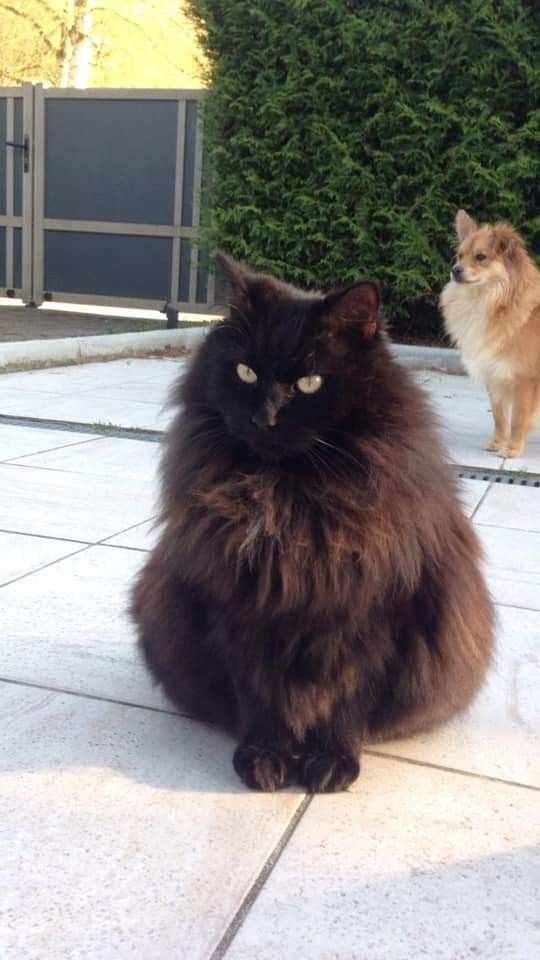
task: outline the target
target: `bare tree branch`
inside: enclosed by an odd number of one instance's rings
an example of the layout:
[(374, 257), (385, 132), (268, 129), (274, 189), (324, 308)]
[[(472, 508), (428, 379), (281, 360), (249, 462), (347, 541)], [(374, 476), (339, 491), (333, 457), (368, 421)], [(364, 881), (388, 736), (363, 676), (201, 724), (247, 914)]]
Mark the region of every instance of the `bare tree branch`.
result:
[(64, 17), (56, 10), (45, 0), (32, 0), (33, 3), (39, 6), (46, 11), (47, 15), (60, 24), (64, 21)]
[(56, 48), (49, 38), (39, 23), (29, 16), (27, 12), (24, 12), (10, 5), (0, 1), (0, 8), (1, 8), (15, 16), (21, 18), (35, 29), (49, 51), (55, 54)]

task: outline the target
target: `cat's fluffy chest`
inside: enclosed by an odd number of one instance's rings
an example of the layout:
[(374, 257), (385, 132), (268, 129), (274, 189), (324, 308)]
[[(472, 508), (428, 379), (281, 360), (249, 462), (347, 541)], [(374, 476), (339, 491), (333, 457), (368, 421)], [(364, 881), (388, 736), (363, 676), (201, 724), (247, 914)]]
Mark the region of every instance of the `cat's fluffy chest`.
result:
[[(350, 481), (328, 491), (315, 477), (299, 479), (277, 469), (262, 469), (253, 473), (235, 472), (226, 479), (197, 488), (178, 510), (178, 537), (183, 546), (183, 562), (190, 575), (215, 587), (217, 582), (222, 596), (231, 599), (245, 594), (246, 582), (251, 584), (251, 599), (258, 610), (274, 602), (277, 590), (283, 609), (293, 610), (309, 602), (317, 609), (325, 597), (334, 596), (338, 605), (360, 583), (362, 558), (365, 554), (366, 521), (373, 509), (363, 503), (360, 490)], [(198, 569), (198, 559), (205, 551), (206, 565)], [(208, 563), (210, 541), (212, 563)]]
[(277, 597), (281, 610), (291, 612), (307, 608), (315, 618), (327, 614), (331, 597), (333, 611), (347, 609), (353, 618), (375, 601), (379, 583), (399, 578), (404, 565), (414, 566), (414, 578), (419, 574), (421, 559), (414, 523), (402, 536), (399, 549), (390, 552), (386, 546), (392, 541), (394, 521), (390, 510), (384, 510), (372, 487), (368, 488), (364, 480), (351, 475), (339, 484), (325, 484), (316, 476), (299, 479), (277, 469), (263, 469), (249, 474), (234, 472), (225, 479), (195, 488), (170, 514), (171, 543), (177, 565), (184, 576), (210, 590), (245, 621), (263, 614), (273, 616)]

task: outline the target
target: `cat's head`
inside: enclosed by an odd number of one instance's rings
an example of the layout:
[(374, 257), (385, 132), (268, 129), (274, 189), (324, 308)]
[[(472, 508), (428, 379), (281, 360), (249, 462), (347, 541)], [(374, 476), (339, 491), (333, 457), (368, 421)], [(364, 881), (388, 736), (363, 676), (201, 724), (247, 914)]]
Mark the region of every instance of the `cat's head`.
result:
[(366, 281), (325, 294), (304, 292), (269, 276), (253, 273), (228, 257), (220, 256), (220, 263), (229, 284), (228, 316), (211, 331), (198, 358), (185, 396), (219, 411), (229, 433), (244, 442), (263, 459), (279, 459), (310, 449), (329, 429), (338, 428), (358, 399), (371, 371), (370, 355), (380, 339), (379, 294), (375, 283)]

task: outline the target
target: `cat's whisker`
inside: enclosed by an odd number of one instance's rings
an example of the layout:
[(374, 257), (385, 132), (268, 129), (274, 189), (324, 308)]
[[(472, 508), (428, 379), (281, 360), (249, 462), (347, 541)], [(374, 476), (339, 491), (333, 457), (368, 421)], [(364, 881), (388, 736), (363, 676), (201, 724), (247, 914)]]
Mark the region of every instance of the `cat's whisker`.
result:
[(362, 463), (352, 454), (348, 451), (317, 436), (316, 442), (321, 444), (326, 447), (330, 448), (340, 455), (349, 459), (357, 465), (357, 466), (362, 467)]
[(217, 439), (222, 437), (222, 432), (217, 430), (207, 431), (203, 433), (197, 434), (190, 438), (193, 442), (201, 440), (212, 439), (212, 438)]
[(204, 440), (213, 437), (217, 439), (223, 437), (224, 431), (222, 427), (215, 426), (199, 432), (200, 433), (190, 434), (188, 438), (191, 443), (201, 440)]
[(345, 478), (344, 474), (340, 473), (335, 464), (331, 464), (324, 455), (324, 451), (319, 451), (312, 447), (311, 451), (312, 457), (312, 461), (317, 468), (327, 472), (341, 483)]

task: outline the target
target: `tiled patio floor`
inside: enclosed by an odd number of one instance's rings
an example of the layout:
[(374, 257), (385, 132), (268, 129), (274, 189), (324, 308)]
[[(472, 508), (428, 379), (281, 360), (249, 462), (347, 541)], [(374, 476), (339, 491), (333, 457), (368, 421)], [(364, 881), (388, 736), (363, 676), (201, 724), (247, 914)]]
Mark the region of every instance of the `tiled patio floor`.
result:
[[(126, 609), (129, 585), (155, 535), (157, 442), (0, 421), (0, 614), (0, 709), (2, 717), (0, 793), (0, 957), (9, 960), (125, 960), (195, 960), (199, 958), (347, 960), (535, 960), (540, 954), (540, 795), (540, 669), (540, 489), (470, 479), (463, 483), (463, 498), (486, 547), (486, 571), (498, 611), (498, 658), (489, 680), (469, 715), (435, 734), (381, 746), (365, 755), (362, 776), (350, 793), (308, 799), (297, 789), (270, 796), (248, 793), (231, 769), (232, 740), (175, 713), (140, 666)], [(180, 365), (175, 361), (133, 360), (0, 376), (0, 415), (161, 430), (170, 414), (161, 406)], [(486, 397), (465, 378), (426, 373), (417, 375), (432, 394), (457, 464), (501, 468), (501, 460), (482, 450), (490, 427)], [(520, 468), (540, 473), (540, 434), (535, 434)]]

